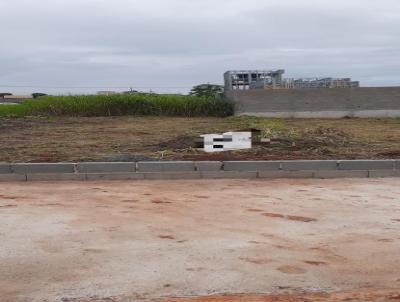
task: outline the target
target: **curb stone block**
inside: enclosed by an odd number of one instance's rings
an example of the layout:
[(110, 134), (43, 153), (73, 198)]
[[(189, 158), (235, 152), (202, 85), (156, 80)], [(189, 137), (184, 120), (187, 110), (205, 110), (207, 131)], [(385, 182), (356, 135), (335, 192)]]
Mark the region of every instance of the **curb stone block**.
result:
[(400, 170), (400, 160), (396, 160), (395, 163), (395, 169)]
[(339, 162), (339, 170), (392, 170), (394, 169), (395, 161), (393, 160), (342, 160), (340, 161)]
[(322, 170), (320, 171), (314, 171), (314, 177), (317, 178), (323, 178), (321, 179), (328, 178), (368, 178), (370, 173), (366, 170), (361, 170), (353, 171), (349, 170), (327, 171)]
[(11, 164), (11, 168), (14, 173), (19, 174), (33, 174), (40, 173), (38, 174), (51, 173), (74, 173), (75, 171), (75, 164), (71, 163), (24, 163), (22, 164)]
[(90, 162), (84, 163), (77, 163), (77, 172), (80, 173), (118, 173), (127, 172), (127, 173), (136, 171), (136, 163), (132, 162)]
[(158, 162), (138, 162), (137, 165), (137, 171), (140, 172), (175, 172), (173, 171), (180, 172), (188, 172), (193, 171), (194, 173), (195, 169), (194, 162), (190, 161), (177, 161), (171, 162), (162, 161)]
[(196, 179), (200, 179), (202, 175), (198, 172), (151, 172), (149, 173), (143, 173), (144, 177), (144, 179), (151, 180), (177, 180)]
[(313, 178), (314, 176), (314, 172), (312, 171), (261, 171), (259, 172), (258, 173), (258, 177), (261, 178), (309, 178)]
[(206, 161), (202, 162), (197, 162), (193, 163), (195, 164), (196, 171), (221, 171), (223, 163), (218, 161)]
[(370, 170), (369, 173), (369, 177), (372, 178), (377, 178), (394, 177), (400, 177), (400, 170)]
[(87, 181), (106, 180), (142, 180), (145, 178), (144, 177), (143, 173), (87, 173), (85, 176)]
[(224, 167), (223, 166), (224, 171), (275, 171), (280, 170), (281, 165), (281, 161), (223, 161)]
[(40, 173), (36, 173), (34, 174), (28, 174), (26, 175), (27, 179), (27, 181), (83, 181), (87, 178), (85, 178), (85, 174), (63, 173), (54, 173), (56, 174), (46, 173), (42, 174)]
[(315, 160), (317, 161), (309, 160), (305, 160), (303, 161), (282, 161), (282, 170), (287, 171), (293, 171), (324, 170), (338, 170), (338, 168), (337, 161), (333, 160), (320, 160), (322, 161)]
[(10, 164), (6, 164), (0, 163), (0, 174), (5, 174), (12, 173), (11, 166)]
[(22, 181), (27, 181), (27, 178), (25, 174), (15, 174), (9, 173), (11, 174), (0, 174), (0, 182), (5, 182)]
[(201, 172), (201, 178), (206, 179), (254, 179), (258, 177), (258, 172), (240, 171), (210, 171), (206, 172)]

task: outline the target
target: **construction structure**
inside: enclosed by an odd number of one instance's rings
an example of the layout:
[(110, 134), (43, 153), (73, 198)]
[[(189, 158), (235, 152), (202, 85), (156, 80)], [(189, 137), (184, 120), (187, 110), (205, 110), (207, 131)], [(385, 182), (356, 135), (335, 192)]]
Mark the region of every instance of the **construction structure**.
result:
[(109, 96), (107, 95), (112, 95), (119, 94), (115, 91), (99, 91), (98, 90), (97, 95), (104, 95)]
[(359, 81), (353, 81), (349, 78), (304, 78), (294, 79), (288, 78), (283, 81), (283, 88), (290, 89), (290, 88), (294, 89), (309, 88), (344, 88), (359, 87)]
[(282, 85), (282, 76), (285, 71), (283, 70), (264, 70), (260, 71), (248, 70), (243, 70), (239, 71), (228, 71), (224, 74), (225, 90), (242, 90), (271, 88), (272, 89), (280, 88)]
[(352, 81), (351, 78), (288, 78), (284, 79), (283, 75), (286, 70), (280, 69), (278, 70), (261, 71), (255, 70), (228, 71), (224, 73), (225, 91), (238, 90), (271, 89), (292, 89), (315, 88), (347, 88), (358, 87), (360, 86), (358, 81)]
[(33, 99), (32, 95), (14, 95), (10, 93), (0, 93), (0, 103), (21, 103), (24, 101)]

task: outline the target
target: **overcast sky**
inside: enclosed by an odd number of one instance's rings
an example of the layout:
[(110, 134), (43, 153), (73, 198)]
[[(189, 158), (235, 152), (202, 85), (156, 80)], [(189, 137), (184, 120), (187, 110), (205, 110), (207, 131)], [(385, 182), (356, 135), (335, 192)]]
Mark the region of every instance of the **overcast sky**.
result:
[[(151, 88), (156, 91), (185, 92), (193, 85), (201, 83), (222, 83), (224, 71), (234, 69), (286, 69), (286, 77), (351, 77), (366, 86), (400, 85), (400, 0), (394, 0), (159, 0), (0, 0), (0, 92), (27, 93), (33, 92), (74, 93), (102, 90), (125, 90), (132, 87), (147, 91)], [(95, 87), (91, 88), (45, 88), (56, 87)], [(4, 87), (8, 85), (36, 87)]]

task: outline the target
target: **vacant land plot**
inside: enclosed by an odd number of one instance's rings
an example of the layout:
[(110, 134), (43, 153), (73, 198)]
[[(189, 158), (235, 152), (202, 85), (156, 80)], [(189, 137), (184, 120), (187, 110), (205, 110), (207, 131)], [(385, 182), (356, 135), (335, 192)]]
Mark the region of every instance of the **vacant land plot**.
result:
[[(242, 180), (126, 182), (49, 183), (7, 184), (0, 185), (0, 296), (2, 302), (29, 301), (97, 302), (148, 301), (180, 301), (172, 297), (189, 297), (181, 301), (211, 302), (228, 301), (242, 302), (297, 301), (397, 301), (400, 296), (400, 188), (398, 179), (378, 180), (304, 180), (250, 181)], [(218, 294), (238, 296), (203, 297)]]
[[(287, 120), (244, 117), (216, 118), (129, 117), (131, 116), (118, 117), (42, 118), (0, 119), (0, 161), (22, 162), (95, 161), (126, 161), (146, 159), (225, 160), (244, 159), (321, 159), (400, 158), (400, 119), (375, 119), (307, 120)], [(261, 129), (263, 137), (272, 139), (271, 145), (255, 146), (252, 150), (209, 155), (194, 149), (194, 141), (199, 134), (239, 130), (250, 127)]]

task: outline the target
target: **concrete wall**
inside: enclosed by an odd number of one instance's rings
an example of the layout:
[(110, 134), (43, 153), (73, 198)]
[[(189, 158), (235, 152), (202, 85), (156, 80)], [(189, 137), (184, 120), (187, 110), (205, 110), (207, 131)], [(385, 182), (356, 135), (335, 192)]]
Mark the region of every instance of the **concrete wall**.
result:
[(226, 92), (226, 97), (236, 103), (236, 115), (248, 115), (270, 117), (295, 118), (340, 118), (348, 116), (353, 117), (400, 117), (400, 87), (364, 87), (360, 88), (309, 89), (256, 90), (232, 91)]

